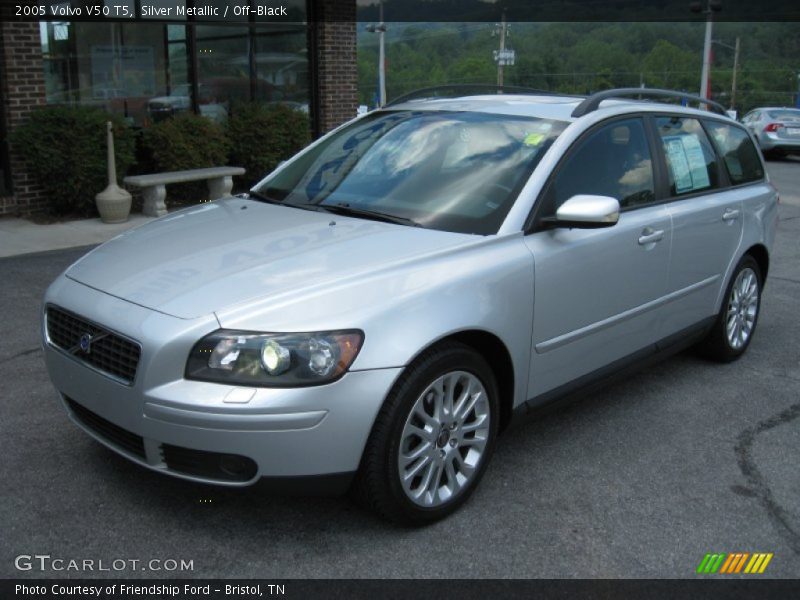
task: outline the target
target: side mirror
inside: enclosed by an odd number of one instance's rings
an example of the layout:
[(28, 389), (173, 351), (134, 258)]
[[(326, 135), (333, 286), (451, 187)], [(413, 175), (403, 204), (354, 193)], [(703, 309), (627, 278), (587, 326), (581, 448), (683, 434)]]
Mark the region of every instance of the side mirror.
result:
[(578, 194), (568, 199), (557, 210), (554, 225), (558, 227), (593, 228), (610, 227), (618, 222), (620, 209), (619, 201), (614, 198), (606, 196)]

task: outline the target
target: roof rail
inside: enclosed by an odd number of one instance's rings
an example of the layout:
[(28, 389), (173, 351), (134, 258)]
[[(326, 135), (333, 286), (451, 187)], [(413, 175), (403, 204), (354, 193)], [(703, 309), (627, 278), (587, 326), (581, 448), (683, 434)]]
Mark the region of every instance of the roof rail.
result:
[(722, 115), (727, 115), (724, 107), (719, 103), (694, 95), (676, 91), (670, 90), (651, 88), (620, 88), (614, 89), (604, 90), (591, 95), (581, 102), (573, 111), (571, 116), (575, 118), (581, 117), (598, 109), (600, 104), (603, 100), (628, 96), (644, 96), (667, 97), (685, 99), (704, 104), (710, 109)]
[(420, 99), (444, 97), (452, 97), (453, 94), (463, 95), (467, 95), (467, 92), (494, 93), (498, 94), (507, 93), (547, 95), (559, 95), (555, 92), (537, 89), (513, 86), (507, 86), (488, 84), (451, 84), (422, 88), (411, 92), (394, 99), (384, 106), (390, 106), (416, 99)]

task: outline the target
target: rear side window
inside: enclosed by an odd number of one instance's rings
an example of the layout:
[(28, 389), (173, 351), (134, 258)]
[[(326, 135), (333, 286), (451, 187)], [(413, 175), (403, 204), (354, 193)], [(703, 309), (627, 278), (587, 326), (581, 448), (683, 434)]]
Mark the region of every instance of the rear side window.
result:
[(671, 197), (717, 188), (719, 185), (719, 177), (715, 153), (705, 133), (698, 120), (692, 118), (672, 117), (658, 117), (656, 123), (661, 139), (668, 168)]
[(732, 184), (736, 185), (761, 180), (764, 176), (763, 167), (757, 151), (748, 134), (741, 128), (727, 124), (714, 121), (706, 121), (706, 126), (727, 168)]
[(767, 111), (767, 115), (768, 115), (770, 119), (785, 121), (800, 121), (800, 110), (796, 109), (782, 109), (778, 110), (771, 110)]
[(629, 208), (653, 202), (655, 198), (653, 172), (650, 151), (641, 118), (613, 122), (601, 128), (580, 141), (579, 145), (559, 169), (548, 192), (542, 216), (553, 216), (560, 205), (575, 194), (587, 194), (609, 196), (618, 200), (622, 208)]

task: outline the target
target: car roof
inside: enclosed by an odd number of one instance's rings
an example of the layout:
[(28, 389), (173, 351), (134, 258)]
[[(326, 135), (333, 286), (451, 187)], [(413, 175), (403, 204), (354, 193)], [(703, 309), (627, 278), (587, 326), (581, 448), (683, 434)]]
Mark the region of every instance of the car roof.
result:
[(753, 108), (750, 112), (758, 110), (759, 111), (782, 110), (800, 112), (800, 108), (794, 107), (782, 106), (784, 107), (778, 106), (774, 106), (772, 107), (759, 107)]
[[(571, 122), (578, 120), (571, 114), (585, 98), (584, 96), (521, 94), (505, 93), (439, 98), (422, 98), (404, 101), (384, 108), (390, 110), (416, 110), (470, 112), (477, 112), (515, 116), (525, 116)], [(610, 98), (604, 100), (596, 112), (607, 116), (642, 111), (661, 111), (680, 112), (688, 115), (721, 117), (714, 113), (674, 104), (664, 103), (647, 100)]]

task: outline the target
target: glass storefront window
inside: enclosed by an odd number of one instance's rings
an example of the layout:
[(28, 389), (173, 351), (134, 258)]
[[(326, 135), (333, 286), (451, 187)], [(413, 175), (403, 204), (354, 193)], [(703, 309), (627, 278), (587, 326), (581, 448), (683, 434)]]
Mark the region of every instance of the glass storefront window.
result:
[(55, 23), (42, 23), (43, 57), (47, 102), (51, 104), (75, 104), (95, 106), (124, 116), (135, 125), (143, 125), (148, 115), (148, 103), (151, 98), (167, 94), (168, 74), (167, 48), (163, 25), (138, 23), (131, 24), (87, 22)]
[[(279, 27), (259, 28), (255, 30), (255, 51), (254, 56), (256, 77), (262, 84), (256, 92), (256, 100), (268, 102), (273, 101), (282, 101), (307, 112), (309, 95), (309, 70), (308, 51), (305, 27)], [(272, 93), (264, 93), (269, 89)]]
[[(225, 121), (236, 103), (250, 101), (267, 103), (282, 102), (308, 112), (310, 85), (307, 29), (304, 0), (292, 0), (287, 3), (298, 22), (274, 22), (267, 24), (252, 17), (249, 22), (216, 22), (212, 19), (181, 23), (156, 22), (152, 19), (123, 22), (44, 22), (40, 25), (47, 102), (51, 104), (76, 104), (97, 106), (124, 116), (134, 125), (144, 126), (182, 112), (194, 110), (218, 122)], [(236, 4), (226, 0), (215, 2), (221, 9)], [(118, 4), (130, 4), (133, 0), (118, 0)], [(154, 0), (149, 4), (156, 5), (165, 0)]]
[(225, 122), (230, 112), (233, 103), (251, 100), (251, 82), (249, 64), (249, 39), (247, 27), (198, 25), (196, 29), (196, 39), (198, 78), (198, 106), (200, 114), (219, 122)]

